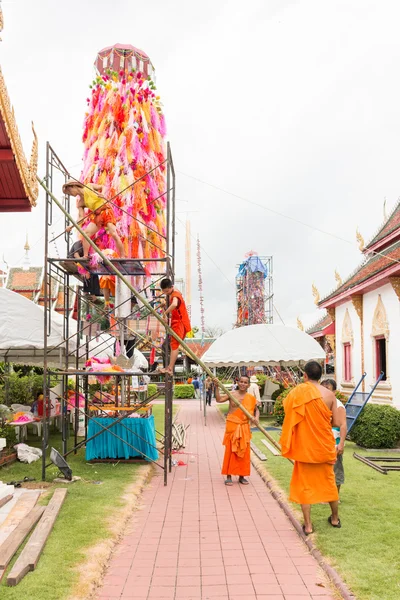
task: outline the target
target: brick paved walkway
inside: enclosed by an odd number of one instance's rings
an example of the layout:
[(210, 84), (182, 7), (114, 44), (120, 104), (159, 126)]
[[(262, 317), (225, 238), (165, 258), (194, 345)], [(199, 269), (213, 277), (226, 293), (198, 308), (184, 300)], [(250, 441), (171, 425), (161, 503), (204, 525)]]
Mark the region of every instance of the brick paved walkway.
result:
[(231, 600), (333, 600), (333, 593), (328, 587), (315, 560), (308, 553), (304, 545), (257, 473), (253, 469), (250, 486), (224, 486), (220, 472), (223, 450), (221, 443), (223, 432), (223, 423), (214, 406), (208, 410), (207, 427), (204, 427), (198, 401), (183, 403), (178, 420), (189, 425), (187, 451), (194, 453), (192, 458), (188, 455), (178, 456), (188, 465), (174, 468), (166, 488), (160, 470), (143, 494), (141, 510), (135, 513), (123, 539), (116, 549), (98, 594), (97, 599), (174, 600), (204, 600), (208, 599)]

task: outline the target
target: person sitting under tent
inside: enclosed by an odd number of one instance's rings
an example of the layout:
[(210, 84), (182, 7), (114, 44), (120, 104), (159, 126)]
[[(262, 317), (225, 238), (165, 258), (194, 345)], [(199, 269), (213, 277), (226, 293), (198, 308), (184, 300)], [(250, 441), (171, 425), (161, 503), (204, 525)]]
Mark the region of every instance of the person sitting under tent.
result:
[(336, 427), (338, 420), (338, 413), (336, 399), (333, 393), (318, 383), (322, 375), (322, 367), (317, 361), (310, 361), (305, 365), (304, 382), (298, 385), (288, 394), (283, 403), (285, 414), (280, 441), (282, 450), (282, 456), (295, 461), (290, 486), (290, 500), (301, 505), (304, 518), (303, 533), (307, 535), (313, 533), (311, 518), (311, 504), (329, 502), (332, 512), (328, 519), (331, 526), (337, 528), (342, 527), (338, 514), (338, 491), (336, 485), (332, 466), (336, 461), (336, 454), (335, 441), (332, 435), (332, 422)]
[[(161, 281), (161, 289), (163, 293), (169, 297), (170, 302), (168, 307), (164, 312), (164, 319), (171, 315), (171, 328), (182, 341), (192, 329), (185, 302), (181, 293), (175, 289), (172, 282), (169, 278), (166, 278)], [(161, 371), (173, 376), (174, 368), (179, 352), (179, 343), (172, 335), (170, 338), (170, 361), (168, 367), (167, 367)]]
[[(335, 441), (337, 455), (337, 459), (334, 465), (334, 471), (337, 488), (339, 493), (341, 485), (344, 484), (345, 478), (344, 472), (343, 457), (346, 435), (347, 437), (347, 429), (346, 410), (344, 404), (337, 398), (336, 398), (338, 413), (338, 426), (333, 426), (332, 431)], [(333, 379), (326, 379), (320, 384), (335, 393), (337, 388), (336, 381)]]
[[(89, 223), (85, 230), (86, 235), (91, 237), (98, 232), (101, 228), (105, 228), (107, 233), (112, 237), (115, 243), (120, 257), (123, 258), (125, 255), (124, 247), (116, 228), (116, 220), (111, 206), (109, 206), (107, 199), (101, 194), (102, 190), (102, 186), (93, 184), (89, 187), (72, 178), (63, 185), (62, 190), (64, 194), (79, 197), (77, 204), (77, 208), (87, 208), (92, 212), (88, 215)], [(84, 259), (88, 258), (89, 248), (90, 244), (87, 240), (83, 239)]]
[[(233, 485), (232, 479), (232, 475), (239, 475), (239, 483), (246, 485), (250, 484), (246, 478), (250, 473), (250, 450), (251, 432), (249, 420), (247, 416), (226, 394), (221, 397), (219, 389), (219, 380), (214, 378), (216, 403), (222, 403), (229, 400), (229, 409), (226, 420), (226, 427), (222, 445), (226, 446), (221, 474), (226, 475), (225, 485), (229, 486)], [(252, 395), (248, 393), (249, 383), (249, 377), (243, 376), (239, 378), (238, 386), (238, 390), (231, 393), (249, 413), (253, 414), (258, 419), (259, 415), (256, 398)]]

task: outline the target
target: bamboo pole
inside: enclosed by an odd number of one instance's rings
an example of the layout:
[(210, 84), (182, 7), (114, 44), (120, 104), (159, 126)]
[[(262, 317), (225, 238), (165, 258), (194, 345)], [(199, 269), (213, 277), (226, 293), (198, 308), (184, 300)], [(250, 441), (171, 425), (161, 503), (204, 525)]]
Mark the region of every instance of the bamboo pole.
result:
[[(173, 330), (165, 320), (155, 311), (146, 298), (141, 296), (139, 293), (122, 274), (111, 262), (67, 211), (39, 177), (37, 177), (38, 182), (59, 208), (94, 250), (102, 259), (103, 263), (107, 265), (123, 283), (127, 286), (137, 299), (141, 301), (142, 303), (165, 328), (169, 335), (173, 337), (180, 345), (183, 349), (207, 374), (214, 379), (214, 375), (211, 371), (193, 352), (177, 334)], [(248, 418), (273, 445), (281, 452), (280, 444), (266, 431), (249, 411), (244, 407), (240, 403), (229, 390), (225, 388), (221, 382), (217, 384), (223, 392)]]

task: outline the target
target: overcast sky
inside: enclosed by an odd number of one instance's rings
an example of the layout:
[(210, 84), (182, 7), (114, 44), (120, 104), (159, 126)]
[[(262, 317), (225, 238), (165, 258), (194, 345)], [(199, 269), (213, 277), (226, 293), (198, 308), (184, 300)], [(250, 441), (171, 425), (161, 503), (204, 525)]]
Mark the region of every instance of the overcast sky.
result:
[[(195, 3), (188, 0), (72, 0), (62, 3), (55, 0), (3, 0), (5, 26), (0, 47), (0, 62), (14, 108), (27, 156), (31, 150), (30, 120), (34, 121), (40, 142), (40, 174), (44, 173), (45, 144), (48, 139), (66, 166), (79, 177), (82, 153), (82, 126), (95, 55), (101, 48), (117, 43), (132, 44), (148, 53), (156, 69), (158, 90), (163, 101), (178, 180), (177, 277), (184, 277), (185, 232), (184, 223), (188, 215), (194, 238), (199, 234), (203, 249), (203, 271), (206, 324), (230, 328), (235, 318), (235, 268), (249, 250), (274, 257), (274, 303), (286, 324), (295, 324), (299, 315), (308, 326), (318, 318), (310, 290), (314, 280), (322, 295), (333, 289), (335, 267), (345, 279), (362, 259), (354, 237), (357, 225), (367, 242), (382, 222), (384, 197), (390, 211), (400, 195), (399, 165), (400, 115), (400, 40), (398, 29), (400, 10), (399, 0), (246, 0), (203, 0)], [(32, 263), (42, 264), (44, 205), (42, 193), (37, 207), (26, 215), (0, 215), (0, 251), (11, 265), (23, 259), (26, 230), (30, 235)], [(196, 248), (194, 241), (192, 251), (193, 323), (199, 324)]]

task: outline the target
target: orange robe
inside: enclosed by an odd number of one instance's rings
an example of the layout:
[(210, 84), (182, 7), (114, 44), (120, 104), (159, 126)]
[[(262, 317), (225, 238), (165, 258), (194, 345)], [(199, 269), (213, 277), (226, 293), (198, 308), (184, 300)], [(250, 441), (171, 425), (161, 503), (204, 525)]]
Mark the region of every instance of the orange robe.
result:
[[(178, 290), (174, 290), (170, 296), (170, 302), (172, 302), (174, 298), (177, 298), (178, 304), (176, 308), (171, 313), (171, 329), (183, 340), (191, 330), (190, 320), (185, 302), (182, 295)], [(175, 350), (179, 348), (179, 344), (177, 340), (171, 336), (170, 341), (171, 350)]]
[(295, 463), (290, 486), (290, 500), (300, 504), (313, 504), (338, 500), (338, 493), (332, 466), (336, 461), (336, 455), (335, 442), (332, 434), (331, 421), (332, 414), (322, 399), (319, 389), (311, 383), (307, 382), (299, 385), (290, 392), (284, 401), (285, 417), (280, 441), (282, 449), (282, 456), (293, 459)]
[[(226, 428), (223, 443), (225, 447), (225, 452), (221, 474), (225, 475), (231, 475), (246, 476), (250, 475), (250, 447), (251, 433), (249, 421), (244, 412), (238, 407), (233, 413), (229, 414), (226, 419)], [(245, 408), (253, 415), (257, 403), (256, 398), (250, 394), (246, 394), (241, 404)]]

